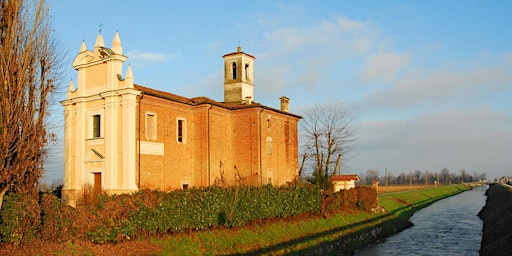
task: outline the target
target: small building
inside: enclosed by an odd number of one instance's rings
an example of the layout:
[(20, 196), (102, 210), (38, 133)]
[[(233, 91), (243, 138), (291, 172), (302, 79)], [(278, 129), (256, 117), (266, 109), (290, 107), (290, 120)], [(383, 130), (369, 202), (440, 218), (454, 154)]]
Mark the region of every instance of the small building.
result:
[(359, 176), (354, 174), (349, 174), (351, 175), (334, 175), (331, 177), (331, 181), (333, 185), (335, 193), (336, 192), (342, 190), (348, 190), (352, 188), (355, 188), (355, 183), (356, 181), (360, 181), (360, 177)]

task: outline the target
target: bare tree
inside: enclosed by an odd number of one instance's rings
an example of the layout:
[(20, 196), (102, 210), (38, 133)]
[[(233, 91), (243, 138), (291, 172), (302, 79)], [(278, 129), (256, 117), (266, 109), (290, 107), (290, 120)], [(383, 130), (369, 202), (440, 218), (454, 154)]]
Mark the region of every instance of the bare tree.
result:
[(413, 176), (414, 174), (414, 179), (415, 179), (417, 184), (420, 184), (422, 179), (422, 175), (423, 176), (421, 171), (419, 170), (415, 170)]
[(305, 111), (303, 115), (304, 119), (301, 123), (301, 132), (302, 148), (304, 152), (303, 157), (307, 159), (313, 170), (313, 174), (315, 179), (322, 187), (327, 188), (330, 177), (338, 172), (347, 159), (355, 141), (354, 130), (351, 125), (353, 117), (343, 104), (339, 103), (332, 103), (334, 104), (317, 105)]
[(469, 175), (465, 169), (464, 168), (460, 170), (460, 181), (463, 182), (469, 181)]
[(449, 183), (450, 179), (450, 173), (448, 169), (447, 168), (443, 168), (440, 175), (440, 182), (445, 183), (445, 184)]
[(5, 193), (10, 190), (19, 191), (35, 191), (35, 186), (42, 175), (47, 145), (54, 135), (48, 133), (47, 128), (48, 107), (60, 69), (61, 62), (57, 53), (54, 42), (51, 38), (51, 28), (49, 20), (48, 9), (44, 0), (0, 0), (0, 116), (0, 209)]
[(366, 184), (369, 185), (373, 184), (373, 181), (378, 181), (379, 179), (379, 173), (378, 171), (369, 169), (369, 170), (366, 171), (365, 180), (366, 180)]

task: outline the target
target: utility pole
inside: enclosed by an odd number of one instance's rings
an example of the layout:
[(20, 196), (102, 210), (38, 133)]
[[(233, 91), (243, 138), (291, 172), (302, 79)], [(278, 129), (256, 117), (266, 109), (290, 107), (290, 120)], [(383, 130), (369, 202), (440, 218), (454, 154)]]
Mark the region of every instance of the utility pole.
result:
[(409, 178), (410, 182), (410, 186), (412, 189), (412, 169), (410, 169), (410, 173)]
[(385, 185), (388, 186), (388, 178), (387, 169), (387, 165), (385, 168)]
[(428, 171), (426, 168), (425, 175), (425, 185), (428, 186)]

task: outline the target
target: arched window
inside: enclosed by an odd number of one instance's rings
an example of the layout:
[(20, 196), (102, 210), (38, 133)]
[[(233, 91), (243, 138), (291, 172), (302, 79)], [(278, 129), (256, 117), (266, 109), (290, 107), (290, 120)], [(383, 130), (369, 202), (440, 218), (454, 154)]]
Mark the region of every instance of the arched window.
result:
[(248, 80), (249, 80), (249, 73), (248, 75), (249, 68), (249, 64), (245, 64), (245, 71), (244, 69), (245, 73), (245, 79)]
[(236, 78), (236, 63), (233, 62), (232, 65), (232, 79), (235, 80)]

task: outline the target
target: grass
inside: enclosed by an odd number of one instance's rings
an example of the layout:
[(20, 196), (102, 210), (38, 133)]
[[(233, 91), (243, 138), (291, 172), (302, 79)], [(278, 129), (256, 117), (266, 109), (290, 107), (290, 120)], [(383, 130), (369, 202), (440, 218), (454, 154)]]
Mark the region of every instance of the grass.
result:
[(278, 220), (272, 223), (263, 225), (253, 225), (236, 229), (219, 229), (174, 235), (152, 241), (165, 249), (159, 255), (181, 255), (185, 251), (189, 255), (218, 255), (249, 254), (269, 255), (296, 254), (320, 250), (327, 245), (344, 240), (342, 248), (346, 249), (346, 253), (372, 242), (377, 238), (368, 236), (371, 230), (379, 226), (390, 229), (394, 228), (393, 221), (399, 219), (407, 221), (415, 210), (426, 206), (433, 202), (469, 189), (461, 185), (454, 185), (388, 194), (379, 196), (380, 203), (387, 211), (379, 215), (372, 214), (365, 212), (357, 212), (337, 214), (327, 218), (317, 217), (294, 220)]
[(63, 243), (45, 243), (35, 244), (21, 248), (16, 248), (9, 244), (4, 249), (0, 243), (0, 254), (17, 255), (164, 255), (257, 255), (310, 254), (322, 255), (335, 254), (350, 255), (356, 250), (364, 247), (378, 239), (397, 232), (401, 229), (410, 225), (409, 219), (414, 211), (442, 198), (467, 190), (468, 188), (462, 185), (454, 185), (435, 188), (428, 188), (411, 191), (383, 194), (379, 195), (380, 204), (387, 210), (378, 214), (358, 211), (344, 212), (326, 217), (316, 216), (303, 216), (292, 219), (275, 219), (234, 229), (222, 228), (196, 232), (182, 232), (158, 238), (150, 238), (113, 244), (93, 244), (89, 242), (83, 243), (70, 241)]
[[(306, 250), (320, 243), (335, 240), (352, 232), (366, 228), (368, 225), (359, 222), (374, 218), (372, 214), (360, 212), (346, 215), (338, 214), (328, 218), (317, 217), (299, 221), (277, 221), (271, 224), (259, 226), (253, 226), (232, 230), (215, 230), (192, 233), (184, 236), (172, 237), (155, 241), (165, 248), (161, 255), (178, 255), (185, 251), (190, 255), (216, 255), (254, 253), (263, 254), (282, 254)], [(359, 225), (350, 226), (355, 223)]]

